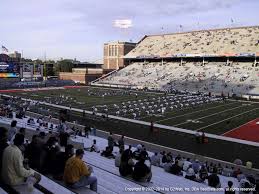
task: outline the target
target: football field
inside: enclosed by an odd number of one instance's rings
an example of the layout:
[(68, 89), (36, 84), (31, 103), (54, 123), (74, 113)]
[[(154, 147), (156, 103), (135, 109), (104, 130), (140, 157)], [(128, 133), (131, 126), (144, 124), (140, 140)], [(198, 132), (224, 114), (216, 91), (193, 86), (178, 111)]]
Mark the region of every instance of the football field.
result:
[(233, 129), (245, 124), (259, 117), (259, 103), (246, 101), (240, 101), (229, 99), (224, 101), (220, 98), (210, 97), (205, 97), (197, 95), (183, 94), (167, 94), (151, 92), (135, 91), (123, 90), (107, 88), (85, 87), (78, 87), (74, 88), (64, 88), (44, 90), (29, 90), (7, 93), (14, 96), (19, 96), (24, 98), (46, 102), (84, 110), (127, 118), (155, 123), (180, 128), (197, 131), (202, 131), (213, 134), (222, 135)]

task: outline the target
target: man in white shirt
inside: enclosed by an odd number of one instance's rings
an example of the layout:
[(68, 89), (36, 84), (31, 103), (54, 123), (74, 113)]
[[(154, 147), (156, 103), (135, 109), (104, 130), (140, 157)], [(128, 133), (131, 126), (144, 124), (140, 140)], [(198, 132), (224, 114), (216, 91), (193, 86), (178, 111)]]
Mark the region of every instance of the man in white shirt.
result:
[(40, 175), (36, 173), (31, 169), (25, 169), (23, 165), (23, 163), (24, 159), (21, 151), (19, 147), (23, 146), (24, 140), (24, 135), (19, 133), (17, 133), (13, 141), (15, 143), (12, 145), (10, 145), (4, 150), (2, 160), (2, 167), (1, 178), (6, 184), (16, 186), (14, 185), (19, 185), (24, 183), (28, 177), (33, 177), (37, 180), (36, 181), (35, 183), (40, 181)]
[(183, 166), (183, 170), (186, 171), (188, 170), (186, 169), (188, 169), (190, 165), (192, 165), (191, 161), (190, 163), (190, 158), (186, 158), (188, 159), (184, 162)]

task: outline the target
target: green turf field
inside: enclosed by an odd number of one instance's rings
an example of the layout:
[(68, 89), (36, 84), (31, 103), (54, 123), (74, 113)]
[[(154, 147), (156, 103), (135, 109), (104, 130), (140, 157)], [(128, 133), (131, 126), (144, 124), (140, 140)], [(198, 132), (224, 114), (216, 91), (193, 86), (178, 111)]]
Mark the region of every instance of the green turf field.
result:
[[(223, 134), (228, 131), (252, 120), (259, 117), (259, 103), (238, 101), (232, 100), (228, 100), (225, 102), (221, 101), (210, 103), (205, 103), (201, 105), (192, 107), (179, 108), (172, 110), (168, 110), (163, 114), (153, 113), (155, 114), (145, 114), (144, 109), (135, 119), (151, 122), (150, 121), (161, 124), (181, 128), (192, 130), (203, 131), (214, 134)], [(114, 108), (114, 104), (124, 106), (120, 104), (125, 103), (125, 107), (128, 101), (129, 101), (133, 104), (140, 100), (143, 102), (145, 98), (148, 102), (157, 101), (157, 99), (165, 96), (164, 94), (158, 93), (118, 90), (107, 88), (103, 88), (84, 87), (80, 88), (73, 88), (56, 90), (29, 92), (10, 93), (14, 95), (46, 102), (63, 105), (69, 107), (78, 108), (91, 111), (93, 106), (97, 108), (99, 112), (105, 112), (104, 109), (108, 109), (107, 113), (110, 115), (115, 115), (116, 111), (120, 111), (122, 110)], [(122, 117), (133, 118), (132, 113), (126, 113), (118, 116)]]

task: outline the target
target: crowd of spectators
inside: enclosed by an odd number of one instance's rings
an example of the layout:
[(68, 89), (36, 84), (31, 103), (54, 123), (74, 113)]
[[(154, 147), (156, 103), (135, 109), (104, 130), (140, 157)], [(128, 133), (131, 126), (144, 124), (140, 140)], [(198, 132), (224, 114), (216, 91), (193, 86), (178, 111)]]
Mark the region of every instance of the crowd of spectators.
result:
[[(38, 134), (33, 136), (30, 142), (25, 138), (27, 129), (23, 128), (18, 129), (16, 121), (11, 122), (10, 130), (0, 127), (0, 157), (1, 155), (0, 167), (1, 181), (12, 186), (25, 183), (32, 184), (36, 184), (40, 181), (41, 177), (37, 172), (46, 175), (51, 176), (55, 179), (64, 181), (67, 186), (74, 188), (84, 187), (90, 184), (90, 189), (97, 191), (97, 178), (92, 175), (93, 169), (82, 160), (84, 156), (84, 150), (78, 148), (74, 154), (74, 146), (68, 143), (68, 137), (73, 134), (81, 135), (87, 138), (91, 128), (87, 128), (82, 132), (74, 128), (73, 130), (68, 127), (65, 120), (61, 119), (59, 125), (56, 126), (57, 133), (50, 133), (49, 138), (44, 131), (39, 131)], [(239, 168), (222, 167), (220, 163), (216, 164), (201, 161), (183, 157), (179, 155), (175, 156), (171, 152), (166, 153), (165, 151), (159, 153), (157, 152), (150, 156), (145, 146), (140, 144), (133, 150), (131, 146), (125, 149), (125, 142), (123, 134), (117, 141), (111, 132), (107, 138), (108, 144), (105, 150), (101, 151), (95, 138), (90, 148), (85, 148), (86, 151), (101, 153), (102, 156), (115, 159), (115, 166), (118, 167), (120, 175), (124, 177), (129, 177), (136, 181), (149, 182), (152, 180), (152, 165), (162, 167), (167, 172), (179, 176), (183, 176), (187, 179), (194, 181), (201, 182), (207, 181), (209, 186), (217, 188), (221, 187), (219, 175), (230, 176), (236, 177), (242, 187), (251, 188), (256, 186), (256, 182), (254, 177), (245, 175)], [(233, 162), (238, 165), (244, 164), (239, 158)], [(119, 147), (119, 152), (114, 156), (114, 146)], [(44, 125), (43, 118), (38, 118), (37, 122)], [(231, 188), (234, 184), (229, 182), (228, 187)]]
[[(78, 149), (74, 155), (74, 146), (68, 143), (68, 139), (70, 135), (83, 135), (82, 132), (75, 128), (71, 129), (66, 123), (64, 119), (60, 118), (60, 123), (53, 128), (54, 125), (47, 122), (40, 116), (36, 121), (32, 118), (28, 119), (27, 124), (35, 126), (36, 122), (38, 134), (32, 136), (31, 141), (25, 139), (26, 133), (26, 128), (17, 128), (17, 121), (13, 120), (8, 131), (5, 127), (0, 127), (0, 166), (1, 184), (5, 184), (10, 186), (14, 186), (22, 184), (27, 184), (32, 186), (38, 183), (41, 179), (40, 173), (44, 175), (51, 176), (55, 179), (59, 180), (63, 180), (65, 184), (74, 188), (84, 187), (90, 184), (90, 189), (97, 191), (97, 177), (91, 176), (92, 168), (84, 163), (82, 159), (85, 151)], [(1, 116), (12, 118), (15, 116), (21, 119), (25, 116), (25, 110), (20, 114), (21, 111), (15, 113), (12, 113), (18, 109), (3, 103), (0, 108)], [(97, 151), (96, 141), (93, 142), (92, 150)], [(86, 133), (85, 136), (89, 136)]]

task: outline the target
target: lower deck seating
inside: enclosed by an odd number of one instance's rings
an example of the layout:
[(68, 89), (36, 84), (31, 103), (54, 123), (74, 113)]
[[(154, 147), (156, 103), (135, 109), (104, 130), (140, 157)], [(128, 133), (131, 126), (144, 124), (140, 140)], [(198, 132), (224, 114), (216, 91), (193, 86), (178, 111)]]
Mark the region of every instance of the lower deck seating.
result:
[(3, 194), (7, 194), (6, 190), (5, 192), (0, 186), (0, 193)]
[[(151, 183), (142, 183), (136, 182), (130, 179), (126, 179), (120, 176), (118, 168), (114, 164), (114, 160), (103, 157), (98, 153), (92, 152), (85, 152), (83, 160), (90, 165), (93, 166), (93, 175), (97, 177), (98, 181), (98, 193), (123, 193), (129, 188), (151, 187), (168, 188), (178, 187), (183, 188), (188, 187), (186, 188), (198, 187), (196, 188), (204, 187), (208, 187), (207, 183), (200, 183), (185, 179), (183, 176), (178, 176), (167, 173), (160, 167), (152, 166), (152, 178)], [(41, 185), (54, 193), (61, 191), (64, 193), (95, 193), (88, 189), (84, 189), (72, 190), (65, 187), (64, 183), (53, 183), (53, 181), (48, 178), (43, 176), (40, 183)], [(101, 138), (94, 136), (89, 136), (89, 139), (82, 137), (71, 138), (72, 141), (77, 142), (83, 143), (85, 148), (90, 147), (94, 138), (97, 140), (97, 144), (100, 150), (104, 150), (107, 144), (107, 139)], [(237, 179), (230, 177), (226, 177), (219, 175), (221, 183), (223, 188), (227, 186), (227, 181), (230, 180), (234, 182), (234, 187), (238, 187), (238, 183)], [(116, 146), (114, 149), (114, 154), (119, 151)], [(37, 192), (36, 188), (34, 192)], [(130, 192), (133, 193), (138, 193), (136, 192)], [(169, 193), (167, 192), (161, 192), (164, 193)], [(30, 130), (35, 130), (34, 128)], [(149, 191), (145, 193), (150, 193)]]
[(242, 94), (251, 93), (258, 94), (258, 73), (259, 67), (252, 67), (252, 62), (245, 62), (233, 63), (230, 65), (226, 65), (226, 63), (220, 62), (208, 62), (205, 66), (192, 62), (185, 63), (184, 65), (180, 65), (179, 62), (134, 62), (134, 63), (107, 77), (94, 83), (97, 84), (107, 84), (111, 86), (128, 86), (140, 88), (144, 88), (162, 90), (178, 90), (180, 91), (185, 90), (195, 92), (199, 91), (202, 92), (206, 92), (230, 94)]

